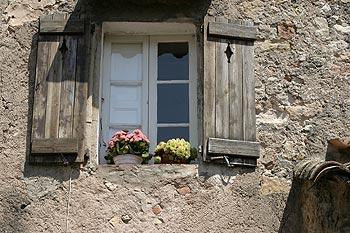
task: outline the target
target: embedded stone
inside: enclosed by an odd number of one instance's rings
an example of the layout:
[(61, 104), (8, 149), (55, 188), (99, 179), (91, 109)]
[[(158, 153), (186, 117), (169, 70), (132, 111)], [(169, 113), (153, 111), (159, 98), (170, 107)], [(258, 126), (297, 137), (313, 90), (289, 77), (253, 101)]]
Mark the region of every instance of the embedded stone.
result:
[(339, 32), (345, 34), (350, 34), (350, 26), (335, 25), (334, 24), (334, 28)]
[(277, 178), (279, 177), (270, 177), (262, 175), (261, 188), (261, 193), (265, 195), (273, 193), (288, 193), (290, 190), (290, 184), (286, 181), (288, 180)]
[(128, 215), (126, 214), (127, 215), (122, 215), (121, 218), (122, 221), (127, 224), (132, 218)]
[(187, 186), (180, 188), (177, 189), (177, 192), (181, 195), (185, 195), (191, 192), (191, 189)]
[(329, 35), (329, 29), (327, 19), (322, 17), (316, 17), (314, 20), (315, 25), (318, 30), (316, 30), (316, 35), (322, 36), (326, 36)]
[(104, 184), (109, 191), (112, 191), (116, 189), (118, 187), (116, 185), (107, 181), (105, 181)]
[(160, 214), (162, 210), (162, 208), (158, 205), (157, 205), (152, 208), (152, 212), (156, 215)]
[(331, 12), (331, 10), (332, 10), (330, 6), (326, 3), (326, 4), (321, 8), (322, 12), (326, 14)]
[(278, 36), (283, 39), (289, 40), (296, 36), (296, 32), (295, 25), (290, 21), (284, 21), (284, 20), (279, 22), (277, 27), (278, 31)]
[(162, 220), (158, 218), (154, 218), (153, 223), (156, 225), (162, 224), (164, 222)]
[(121, 218), (118, 216), (114, 216), (113, 218), (109, 220), (109, 223), (114, 227), (115, 227), (119, 224), (121, 223)]

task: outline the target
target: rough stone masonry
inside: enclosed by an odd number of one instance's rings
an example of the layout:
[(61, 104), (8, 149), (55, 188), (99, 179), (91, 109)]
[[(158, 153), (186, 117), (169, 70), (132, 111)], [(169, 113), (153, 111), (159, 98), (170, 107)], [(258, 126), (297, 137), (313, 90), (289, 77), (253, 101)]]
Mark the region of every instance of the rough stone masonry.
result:
[[(290, 225), (284, 223), (293, 212), (293, 208), (286, 208), (286, 202), (291, 201), (294, 167), (302, 159), (325, 158), (328, 139), (349, 136), (350, 122), (350, 0), (315, 0), (311, 1), (291, 0), (207, 0), (172, 3), (165, 0), (133, 1), (59, 0), (0, 0), (0, 190), (0, 232), (205, 232), (230, 232), (247, 233), (294, 232)], [(96, 166), (94, 152), (85, 166), (35, 166), (27, 164), (29, 123), (32, 101), (31, 90), (35, 73), (36, 49), (39, 16), (59, 12), (90, 15), (96, 23), (103, 21), (102, 16), (109, 20), (154, 21), (179, 20), (202, 17), (206, 14), (213, 16), (223, 16), (234, 19), (250, 19), (258, 28), (258, 39), (255, 44), (255, 63), (257, 132), (261, 150), (257, 168), (253, 171), (242, 168), (229, 169), (218, 165), (181, 165), (114, 167)], [(323, 232), (311, 218), (318, 213), (308, 213), (309, 222), (303, 222), (305, 232)], [(332, 199), (326, 195), (324, 205), (332, 205)], [(96, 131), (96, 121), (91, 121), (90, 130)], [(332, 222), (327, 222), (334, 232), (340, 232), (339, 228), (332, 228)], [(99, 111), (91, 105), (92, 115)], [(303, 202), (292, 201), (296, 206)]]

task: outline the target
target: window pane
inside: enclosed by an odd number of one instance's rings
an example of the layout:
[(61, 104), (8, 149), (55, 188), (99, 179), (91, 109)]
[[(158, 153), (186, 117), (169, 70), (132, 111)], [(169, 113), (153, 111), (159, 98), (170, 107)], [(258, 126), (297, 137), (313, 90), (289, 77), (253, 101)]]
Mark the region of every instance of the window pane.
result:
[(189, 123), (189, 84), (158, 84), (157, 89), (157, 119), (158, 123)]
[(183, 42), (179, 43), (158, 43), (158, 80), (188, 80), (189, 74), (189, 67), (188, 46), (188, 42)]
[(111, 67), (111, 75), (110, 79), (120, 81), (126, 80), (131, 81), (142, 80), (142, 44), (112, 44)]
[(110, 123), (123, 124), (137, 124), (137, 125), (141, 123), (141, 113), (142, 115), (141, 107), (141, 87), (136, 86), (114, 86), (112, 85), (110, 89)]
[(189, 128), (187, 127), (158, 127), (157, 138), (157, 144), (162, 141), (166, 142), (167, 140), (175, 138), (183, 138), (188, 141), (189, 141)]

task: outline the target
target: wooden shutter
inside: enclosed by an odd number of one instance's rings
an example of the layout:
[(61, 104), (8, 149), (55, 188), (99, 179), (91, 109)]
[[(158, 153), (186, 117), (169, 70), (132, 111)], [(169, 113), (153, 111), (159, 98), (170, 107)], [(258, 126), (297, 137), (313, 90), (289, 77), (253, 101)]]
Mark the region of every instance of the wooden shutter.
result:
[(32, 129), (30, 163), (52, 163), (83, 162), (84, 156), (84, 134), (85, 110), (87, 95), (86, 63), (87, 53), (87, 38), (86, 27), (84, 20), (71, 18), (67, 15), (49, 15), (40, 18), (40, 26), (37, 55), (36, 74), (36, 78), (34, 88), (34, 99)]
[(255, 104), (254, 57), (254, 41), (256, 38), (256, 28), (251, 23), (238, 21), (229, 20), (222, 18), (205, 17), (204, 25), (204, 71), (203, 98), (204, 102), (203, 107), (203, 129), (204, 161), (213, 162), (225, 163), (229, 165), (242, 165), (255, 166), (257, 158), (259, 157), (259, 145), (256, 141)]

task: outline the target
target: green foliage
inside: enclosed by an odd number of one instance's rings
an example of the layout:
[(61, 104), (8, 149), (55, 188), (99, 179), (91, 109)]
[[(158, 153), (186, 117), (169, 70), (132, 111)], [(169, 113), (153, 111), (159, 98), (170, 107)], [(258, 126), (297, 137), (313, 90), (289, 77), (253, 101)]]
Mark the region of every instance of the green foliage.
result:
[(170, 162), (179, 163), (187, 163), (191, 161), (189, 160), (194, 160), (197, 156), (197, 152), (196, 148), (192, 148), (190, 147), (190, 143), (183, 139), (175, 138), (177, 139), (171, 139), (166, 142), (160, 142), (157, 146), (154, 152), (155, 152), (155, 163), (161, 163), (165, 156), (167, 156), (170, 161)]

